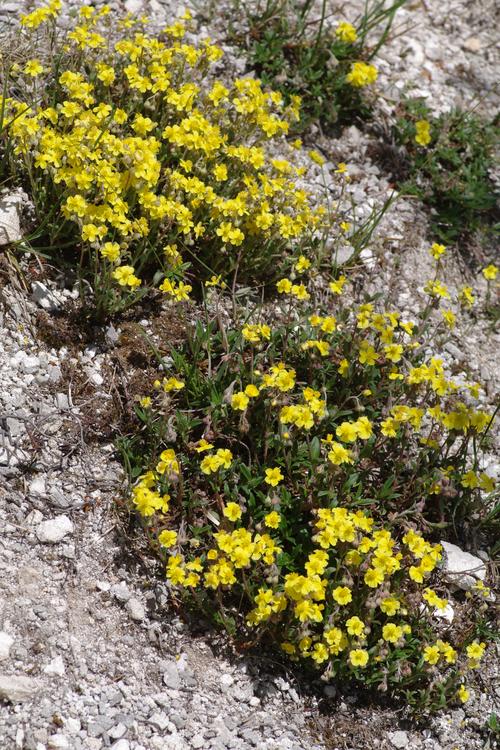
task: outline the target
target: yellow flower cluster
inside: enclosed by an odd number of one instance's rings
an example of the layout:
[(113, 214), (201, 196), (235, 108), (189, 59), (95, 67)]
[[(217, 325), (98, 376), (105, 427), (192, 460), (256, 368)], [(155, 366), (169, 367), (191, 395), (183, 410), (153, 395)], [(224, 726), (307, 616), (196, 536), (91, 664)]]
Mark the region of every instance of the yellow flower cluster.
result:
[[(269, 535), (257, 533), (253, 534), (244, 528), (238, 528), (230, 532), (226, 531), (214, 532), (213, 537), (216, 543), (205, 554), (187, 562), (181, 555), (171, 555), (168, 560), (166, 573), (167, 577), (173, 584), (187, 587), (194, 587), (201, 585), (207, 589), (216, 589), (220, 587), (231, 586), (237, 582), (237, 574), (240, 570), (249, 568), (253, 564), (262, 562), (267, 566), (272, 565), (281, 550)], [(226, 516), (232, 516), (231, 511)]]
[(379, 75), (377, 69), (374, 65), (361, 62), (354, 62), (352, 65), (350, 70), (346, 77), (346, 81), (354, 87), (357, 88), (361, 88), (374, 83)]
[[(488, 428), (490, 415), (469, 405), (479, 394), (478, 383), (455, 383), (447, 374), (442, 360), (434, 356), (428, 361), (413, 357), (415, 336), (423, 334), (420, 326), (391, 310), (379, 312), (372, 302), (344, 309), (341, 297), (346, 280), (342, 277), (333, 283), (336, 307), (333, 311), (310, 310), (290, 326), (286, 361), (280, 361), (271, 344), (271, 329), (264, 323), (244, 323), (239, 341), (242, 370), (230, 370), (230, 386), (223, 385), (218, 413), (212, 404), (206, 435), (186, 445), (184, 477), (180, 477), (180, 461), (172, 449), (163, 450), (155, 470), (140, 477), (131, 498), (162, 550), (167, 549), (166, 576), (178, 591), (196, 589), (197, 598), (216, 596), (223, 612), (226, 591), (247, 601), (241, 615), (249, 628), (269, 628), (279, 634), (282, 650), (293, 658), (307, 658), (330, 674), (351, 672), (360, 679), (381, 669), (422, 670), (432, 682), (438, 667), (446, 680), (453, 670), (461, 682), (467, 669), (475, 669), (482, 655), (482, 645), (441, 639), (433, 617), (449, 605), (438, 581), (442, 547), (427, 540), (404, 520), (389, 527), (384, 511), (373, 502), (369, 513), (358, 509), (362, 499), (379, 491), (376, 478), (353, 499), (356, 486), (349, 481), (376, 466), (377, 456), (422, 447), (439, 452), (440, 441), (467, 439)], [(492, 492), (495, 481), (480, 469), (462, 470), (437, 462), (427, 476), (416, 479), (414, 502), (462, 488)], [(189, 492), (205, 532), (190, 540), (170, 528), (169, 497), (180, 486)], [(273, 453), (263, 466), (260, 454), (254, 461), (250, 440), (240, 452), (241, 437), (249, 432), (256, 443), (269, 438)], [(337, 392), (351, 374), (355, 406), (349, 407)], [(315, 362), (310, 341), (321, 341), (330, 346), (326, 361)], [(453, 686), (453, 697), (462, 702), (469, 696), (464, 683)], [(208, 441), (223, 433), (230, 450)], [(487, 587), (470, 592), (470, 596), (486, 597)], [(376, 391), (392, 394), (382, 404)], [(391, 508), (397, 508), (400, 495), (396, 491)], [(171, 375), (165, 383), (183, 381)], [(261, 438), (263, 413), (266, 437)], [(444, 253), (433, 247), (437, 260)], [(339, 349), (351, 357), (340, 359)]]
[[(409, 608), (401, 592), (401, 579), (392, 593), (391, 579), (402, 572), (412, 581), (421, 584), (435, 568), (441, 558), (441, 547), (427, 542), (412, 529), (405, 535), (400, 546), (388, 530), (376, 528), (373, 518), (361, 511), (353, 512), (341, 507), (331, 509), (321, 508), (315, 512), (313, 543), (318, 546), (307, 556), (303, 572), (287, 573), (273, 585), (260, 586), (253, 597), (254, 607), (247, 615), (247, 625), (254, 627), (271, 620), (275, 623), (279, 620), (290, 637), (282, 643), (282, 649), (291, 655), (300, 655), (320, 664), (345, 652), (353, 669), (366, 667), (370, 661), (377, 662), (387, 646), (400, 647), (413, 629), (403, 618)], [(167, 578), (176, 586), (212, 589), (229, 588), (239, 583), (240, 571), (245, 571), (246, 578), (256, 571), (262, 575), (275, 564), (281, 548), (271, 536), (240, 527), (212, 533), (216, 544), (188, 562), (181, 554), (170, 555), (167, 565)], [(442, 656), (448, 664), (456, 662), (457, 652), (449, 643), (438, 640), (436, 645), (425, 646), (424, 659), (433, 667)], [(431, 610), (442, 609), (447, 603), (427, 586), (420, 595)], [(223, 514), (231, 524), (241, 522), (242, 510), (236, 503), (228, 503)], [(467, 657), (476, 663), (483, 653), (484, 645), (467, 647)], [(358, 600), (366, 603), (352, 612), (354, 587)], [(273, 517), (269, 526), (277, 529), (280, 515), (273, 511)], [(371, 603), (369, 590), (377, 591), (376, 607)], [(373, 629), (380, 634), (380, 641), (369, 637)], [(411, 590), (409, 582), (403, 589)], [(364, 586), (366, 594), (360, 597)]]
[(36, 29), (43, 23), (56, 18), (62, 7), (62, 0), (49, 0), (49, 2), (44, 6), (35, 10), (29, 14), (25, 14), (21, 16), (21, 25), (29, 29)]
[(347, 22), (339, 22), (339, 23), (335, 30), (335, 35), (342, 41), (352, 44), (357, 40), (357, 33), (355, 27), (351, 24)]
[[(273, 244), (282, 250), (320, 226), (325, 209), (312, 210), (308, 194), (295, 183), (305, 171), (286, 160), (269, 157), (267, 142), (288, 132), (290, 122), (298, 118), (298, 99), (286, 107), (280, 94), (264, 90), (258, 79), (237, 78), (229, 88), (209, 73), (210, 67), (222, 57), (222, 50), (207, 39), (197, 47), (183, 42), (189, 21), (180, 21), (163, 30), (163, 37), (145, 34), (140, 21), (123, 24), (134, 27), (134, 32), (108, 44), (107, 12), (90, 7), (81, 9), (78, 24), (67, 34), (66, 55), (58, 64), (57, 97), (37, 106), (10, 98), (4, 101), (5, 119), (18, 156), (28, 165), (49, 176), (64, 217), (76, 224), (84, 247), (123, 290), (134, 290), (143, 283), (135, 269), (148, 267), (148, 255), (154, 266), (149, 279), (159, 270), (168, 277), (159, 288), (176, 301), (187, 300), (191, 287), (172, 277), (172, 269), (180, 266), (184, 249), (192, 255), (202, 255), (212, 268), (231, 270), (236, 263), (235, 249)], [(22, 19), (28, 31), (53, 18), (61, 5), (56, 0)], [(31, 61), (25, 75), (38, 76), (42, 71), (38, 61)], [(163, 241), (171, 251), (159, 259), (153, 246)], [(75, 65), (75, 50), (85, 51), (85, 66)]]
[(415, 137), (415, 141), (418, 145), (423, 146), (427, 146), (431, 141), (430, 127), (430, 123), (426, 120), (418, 120), (415, 124), (415, 129), (416, 133)]

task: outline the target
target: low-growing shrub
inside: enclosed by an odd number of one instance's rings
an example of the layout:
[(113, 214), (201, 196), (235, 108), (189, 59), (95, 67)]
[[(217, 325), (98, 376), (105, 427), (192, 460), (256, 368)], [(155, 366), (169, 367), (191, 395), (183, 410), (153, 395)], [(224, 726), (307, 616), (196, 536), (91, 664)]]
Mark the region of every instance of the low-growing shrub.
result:
[(62, 36), (56, 25), (59, 0), (54, 0), (21, 19), (21, 40), (27, 37), (40, 51), (40, 58), (19, 63), (10, 58), (2, 58), (3, 96), (1, 100), (0, 142), (6, 174), (22, 180), (34, 202), (38, 225), (30, 238), (33, 247), (59, 265), (64, 261), (92, 286), (97, 311), (113, 312), (135, 302), (152, 283), (177, 301), (186, 299), (192, 287), (182, 279), (190, 263), (194, 265), (196, 278), (238, 273), (239, 280), (271, 277), (291, 246), (296, 250), (322, 224), (323, 208), (313, 209), (308, 193), (298, 183), (306, 168), (296, 167), (286, 158), (272, 158), (267, 144), (281, 137), (285, 154), (295, 153), (282, 138), (298, 115), (296, 100), (286, 106), (279, 92), (265, 91), (257, 79), (239, 78), (226, 87), (213, 70), (223, 51), (206, 39), (196, 47), (182, 40), (189, 30), (189, 14), (157, 35), (145, 33), (146, 20), (127, 17), (114, 26), (110, 23), (109, 8), (82, 7), (74, 26)]
[[(451, 296), (437, 277), (426, 283), (429, 302), (415, 320), (404, 320), (396, 311), (379, 309), (375, 299), (353, 307), (347, 279), (340, 275), (324, 289), (318, 279), (307, 282), (307, 259), (302, 257), (276, 287), (285, 300), (270, 322), (264, 311), (251, 313), (237, 327), (226, 329), (220, 321), (218, 291), (207, 310), (208, 324), (197, 323), (183, 351), (170, 351), (171, 365), (163, 360), (164, 376), (136, 407), (143, 430), (121, 445), (132, 481), (131, 504), (141, 518), (152, 547), (166, 565), (166, 576), (180, 596), (204, 608), (233, 632), (245, 633), (252, 643), (270, 639), (292, 658), (315, 664), (327, 678), (351, 678), (385, 692), (404, 694), (409, 704), (429, 709), (469, 697), (464, 681), (467, 670), (478, 665), (485, 646), (479, 636), (489, 593), (482, 584), (461, 607), (452, 626), (435, 616), (447, 607), (446, 586), (437, 568), (443, 556), (437, 534), (461, 535), (490, 508), (495, 481), (481, 469), (481, 455), (493, 417), (474, 404), (480, 389), (475, 382), (455, 382), (429, 349), (456, 320), (452, 309), (443, 309), (435, 323), (439, 299)], [(443, 248), (435, 244), (431, 250), (440, 269)]]
[[(298, 95), (301, 99), (301, 118), (294, 128), (301, 131), (314, 121), (320, 121), (324, 128), (338, 128), (370, 116), (371, 104), (363, 92), (364, 88), (374, 83), (377, 77), (377, 70), (372, 61), (380, 47), (385, 43), (396, 12), (407, 0), (400, 0), (387, 3), (383, 0), (367, 1), (364, 13), (353, 24), (339, 20), (333, 29), (327, 11), (326, 0), (322, 1), (320, 18), (316, 20), (312, 17), (315, 10), (312, 2), (299, 3), (295, 0), (267, 0), (265, 7), (258, 5), (255, 11), (248, 11), (249, 32), (242, 38), (236, 37), (236, 41), (247, 45), (250, 64), (265, 83), (281, 91), (288, 102)], [(376, 43), (368, 44), (368, 35), (380, 26), (382, 30)]]
[(406, 175), (398, 181), (401, 193), (418, 196), (431, 210), (430, 231), (442, 241), (446, 243), (456, 242), (465, 233), (469, 234), (480, 228), (490, 231), (499, 219), (497, 203), (499, 195), (492, 178), (500, 134), (497, 117), (489, 123), (473, 112), (455, 110), (435, 118), (422, 100), (406, 100), (399, 108), (393, 134), (396, 143), (406, 148)]

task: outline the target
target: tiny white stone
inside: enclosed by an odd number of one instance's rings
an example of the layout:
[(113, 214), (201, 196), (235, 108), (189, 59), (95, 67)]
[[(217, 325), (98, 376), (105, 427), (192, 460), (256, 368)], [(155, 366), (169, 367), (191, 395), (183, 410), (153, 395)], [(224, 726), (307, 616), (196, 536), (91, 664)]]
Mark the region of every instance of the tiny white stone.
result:
[(0, 661), (7, 659), (9, 656), (11, 646), (14, 642), (14, 638), (6, 632), (2, 631), (0, 633)]
[(62, 540), (64, 537), (73, 532), (73, 525), (70, 519), (65, 515), (61, 515), (43, 522), (36, 528), (36, 535), (39, 541), (43, 543), (56, 543)]
[(22, 239), (20, 227), (20, 222), (23, 198), (21, 191), (16, 191), (0, 197), (0, 246), (19, 241)]
[(50, 675), (55, 675), (62, 676), (65, 672), (65, 668), (63, 660), (61, 656), (57, 656), (43, 668), (43, 672)]
[(42, 495), (46, 494), (46, 486), (45, 479), (42, 475), (32, 480), (29, 485), (29, 494)]
[(71, 734), (78, 734), (81, 730), (81, 721), (78, 719), (72, 717), (68, 717), (64, 722), (64, 726), (67, 731)]
[(469, 51), (474, 52), (479, 52), (481, 49), (481, 41), (478, 37), (474, 37), (474, 36), (467, 39), (463, 44), (463, 48)]
[(54, 311), (60, 307), (60, 302), (53, 292), (44, 284), (39, 281), (32, 282), (32, 300), (43, 309), (50, 311)]
[(444, 619), (451, 624), (454, 618), (454, 608), (448, 603), (445, 608), (441, 609), (436, 608), (434, 612), (433, 611), (434, 616), (440, 619)]
[(392, 745), (400, 750), (408, 746), (409, 740), (408, 734), (404, 731), (396, 731), (394, 732), (389, 732), (388, 737)]
[(37, 684), (33, 679), (26, 676), (4, 675), (0, 675), (0, 698), (7, 700), (13, 703), (29, 700), (36, 692), (38, 688)]
[(144, 10), (143, 4), (142, 0), (125, 0), (125, 8), (128, 13), (138, 13)]
[(119, 583), (112, 586), (110, 591), (113, 596), (119, 601), (123, 603), (127, 602), (130, 598), (131, 594), (125, 582), (123, 581)]
[(20, 367), (22, 371), (28, 374), (32, 374), (36, 372), (40, 367), (40, 359), (36, 356), (31, 356), (27, 355), (22, 359), (20, 363)]
[(122, 737), (126, 733), (127, 729), (123, 723), (119, 722), (119, 723), (112, 727), (108, 732), (109, 736), (113, 739), (118, 739)]
[(65, 750), (70, 747), (68, 739), (65, 735), (61, 734), (56, 734), (49, 737), (48, 742), (48, 748), (51, 750)]
[(145, 610), (141, 602), (137, 598), (133, 597), (128, 600), (126, 604), (126, 608), (131, 618), (135, 621), (139, 622), (143, 620), (145, 616)]
[(234, 678), (229, 674), (226, 673), (221, 676), (221, 680), (220, 681), (222, 686), (225, 687), (229, 687), (233, 685), (234, 683)]
[(129, 742), (125, 739), (120, 739), (111, 745), (111, 750), (130, 750), (130, 746)]

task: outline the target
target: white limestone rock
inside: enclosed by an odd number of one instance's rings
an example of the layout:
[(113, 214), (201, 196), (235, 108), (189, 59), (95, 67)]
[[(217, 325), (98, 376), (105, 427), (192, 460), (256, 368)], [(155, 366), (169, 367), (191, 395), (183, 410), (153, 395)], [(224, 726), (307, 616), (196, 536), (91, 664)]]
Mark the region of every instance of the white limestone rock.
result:
[(56, 544), (69, 534), (73, 532), (73, 525), (70, 519), (65, 515), (61, 515), (52, 519), (46, 520), (39, 525), (36, 530), (36, 535), (39, 541), (43, 543)]
[(20, 241), (22, 238), (21, 227), (21, 218), (22, 206), (24, 194), (19, 190), (0, 196), (0, 246)]
[(485, 564), (481, 559), (463, 550), (456, 545), (447, 542), (441, 541), (444, 552), (444, 556), (443, 573), (447, 580), (453, 585), (466, 591), (472, 589), (477, 582), (485, 580), (487, 572)]

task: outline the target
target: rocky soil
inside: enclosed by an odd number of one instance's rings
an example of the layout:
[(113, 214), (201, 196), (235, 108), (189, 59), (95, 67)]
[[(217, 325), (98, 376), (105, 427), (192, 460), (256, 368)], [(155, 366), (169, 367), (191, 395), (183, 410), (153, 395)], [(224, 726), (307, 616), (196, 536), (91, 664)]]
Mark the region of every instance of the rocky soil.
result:
[[(402, 710), (369, 704), (360, 696), (319, 684), (307, 684), (272, 661), (237, 653), (200, 623), (182, 620), (166, 587), (125, 520), (120, 504), (124, 491), (122, 470), (112, 443), (113, 431), (124, 427), (118, 350), (123, 346), (118, 329), (96, 331), (96, 339), (74, 332), (61, 311), (71, 307), (73, 293), (41, 277), (36, 262), (28, 263), (19, 278), (6, 254), (0, 267), (0, 690), (0, 746), (6, 750), (187, 750), (194, 748), (221, 750), (358, 750), (404, 748), (411, 750), (477, 750), (488, 746), (484, 724), (493, 712), (499, 713), (500, 694), (493, 661), (480, 675), (471, 701), (420, 726), (408, 722)], [(405, 31), (380, 52), (380, 90), (389, 101), (410, 84), (439, 111), (481, 98), (481, 106), (491, 111), (495, 101), (494, 3), (445, 0), (441, 3), (409, 3), (398, 22)], [(426, 216), (414, 201), (399, 202), (385, 216), (371, 250), (361, 259), (366, 290), (390, 292), (402, 311), (414, 311), (423, 282), (430, 277)], [(491, 331), (482, 313), (464, 314), (442, 357), (455, 374), (483, 382), (482, 400), (490, 405), (495, 399), (500, 334)], [(352, 179), (348, 190), (362, 213), (383, 202), (393, 190), (388, 176), (369, 158), (371, 138), (352, 126), (335, 142), (316, 132), (312, 137), (331, 162), (347, 161)], [(145, 7), (160, 24), (176, 10), (161, 0), (109, 0), (112, 7), (138, 13)], [(457, 251), (451, 260), (449, 286), (453, 289), (470, 282), (479, 294), (485, 290)], [(207, 3), (192, 10), (205, 18), (201, 32), (224, 37), (220, 12)], [(11, 25), (17, 13), (33, 3), (0, 0), (0, 24)], [(242, 71), (245, 63), (228, 47), (228, 65)], [(498, 459), (493, 451), (489, 458), (488, 473), (499, 475)], [(390, 102), (380, 97), (380, 117), (388, 117)], [(65, 0), (65, 13), (81, 3)]]

